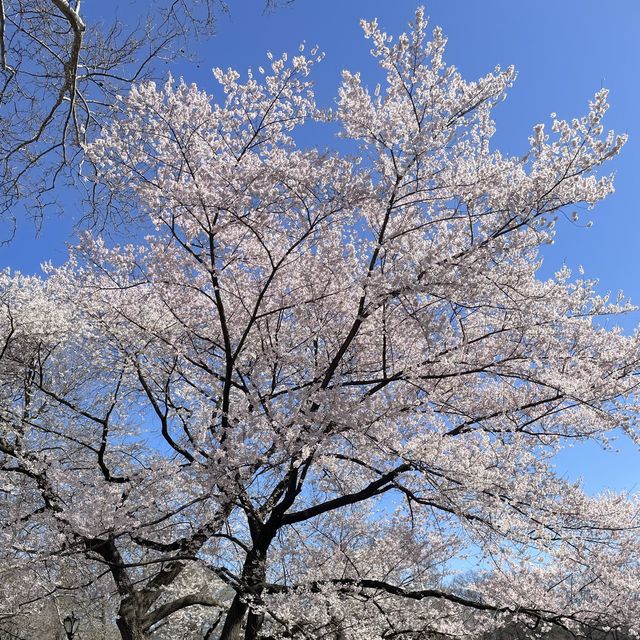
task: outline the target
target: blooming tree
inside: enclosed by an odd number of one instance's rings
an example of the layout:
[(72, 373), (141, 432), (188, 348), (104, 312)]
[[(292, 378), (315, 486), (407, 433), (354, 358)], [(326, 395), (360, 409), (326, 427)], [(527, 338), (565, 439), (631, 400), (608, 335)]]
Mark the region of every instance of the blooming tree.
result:
[[(141, 84), (122, 100), (118, 117), (87, 151), (99, 172), (95, 179), (148, 215), (127, 246), (110, 246), (98, 237), (84, 236), (67, 264), (39, 278), (2, 275), (1, 391), (3, 502), (4, 561), (38, 573), (52, 559), (77, 562), (113, 605), (122, 639), (144, 639), (197, 612), (206, 638), (236, 639), (471, 637), (516, 623), (534, 636), (557, 626), (579, 634), (592, 628), (640, 632), (637, 496), (607, 493), (593, 498), (554, 471), (553, 456), (570, 441), (605, 438), (619, 428), (636, 437), (638, 338), (603, 326), (599, 318), (631, 309), (624, 300), (598, 296), (593, 281), (573, 278), (567, 269), (541, 280), (539, 249), (553, 239), (557, 215), (602, 200), (612, 189), (612, 178), (596, 176), (599, 166), (619, 151), (625, 139), (603, 131), (607, 91), (597, 93), (584, 118), (535, 126), (526, 155), (512, 158), (493, 149), (491, 111), (514, 80), (514, 69), (497, 70), (471, 83), (442, 61), (446, 40), (437, 28), (428, 41), (426, 19), (418, 9), (410, 33), (393, 40), (374, 21), (361, 23), (386, 80), (371, 93), (359, 74), (345, 73), (334, 113), (317, 109), (309, 77), (319, 53), (270, 58), (270, 69), (242, 80), (234, 70), (214, 71), (223, 91), (219, 103), (194, 86)], [(299, 148), (295, 132), (309, 120), (339, 124), (349, 152)]]
[[(40, 218), (54, 205), (59, 206), (61, 189), (67, 197), (81, 190), (83, 182), (79, 179), (85, 158), (83, 152), (88, 140), (94, 140), (104, 122), (108, 120), (116, 95), (127, 91), (132, 83), (160, 76), (159, 69), (178, 56), (195, 55), (193, 42), (214, 34), (218, 16), (229, 9), (223, 0), (153, 0), (142, 3), (129, 2), (122, 20), (119, 7), (113, 3), (95, 6), (86, 13), (79, 0), (0, 0), (0, 178), (0, 222), (9, 221), (11, 227), (2, 229), (2, 240), (6, 241), (16, 222), (16, 208), (20, 207)], [(294, 0), (264, 0), (264, 10), (272, 10)]]

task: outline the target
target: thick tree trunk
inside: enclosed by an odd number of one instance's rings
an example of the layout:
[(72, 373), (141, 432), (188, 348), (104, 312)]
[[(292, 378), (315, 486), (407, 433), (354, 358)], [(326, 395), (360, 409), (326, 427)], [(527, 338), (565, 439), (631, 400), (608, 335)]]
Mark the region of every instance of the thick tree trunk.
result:
[[(260, 541), (260, 545), (253, 553), (248, 556), (245, 564), (246, 572), (245, 581), (249, 588), (249, 593), (254, 602), (260, 602), (263, 591), (266, 578), (266, 562), (267, 550), (273, 537), (272, 535), (267, 535)], [(244, 640), (257, 640), (259, 632), (264, 622), (264, 615), (249, 610)]]
[(128, 599), (124, 599), (120, 606), (116, 620), (116, 623), (121, 636), (122, 640), (149, 640), (150, 636), (146, 631), (139, 611), (135, 603)]
[(242, 625), (246, 612), (248, 608), (247, 604), (241, 601), (241, 596), (236, 594), (226, 616), (224, 625), (221, 633), (220, 640), (242, 640)]
[(108, 565), (117, 588), (121, 599), (116, 620), (116, 624), (122, 640), (148, 640), (150, 636), (147, 632), (144, 622), (144, 616), (151, 602), (147, 603), (147, 607), (143, 607), (136, 594), (134, 584), (129, 577), (125, 568), (125, 563), (115, 543), (114, 538), (102, 538), (84, 539), (88, 550), (98, 553)]
[(264, 613), (255, 613), (250, 611), (248, 615), (245, 636), (245, 640), (257, 640), (259, 632), (263, 624), (264, 620)]
[[(271, 537), (262, 541), (261, 548), (255, 548), (247, 555), (242, 574), (242, 582), (247, 588), (246, 593), (237, 593), (227, 613), (220, 640), (257, 640), (264, 618), (263, 614), (256, 614), (249, 610), (249, 605), (243, 600), (243, 596), (249, 599), (259, 599), (263, 591), (266, 574), (266, 549), (271, 541)], [(249, 612), (244, 637), (241, 631), (247, 610)]]

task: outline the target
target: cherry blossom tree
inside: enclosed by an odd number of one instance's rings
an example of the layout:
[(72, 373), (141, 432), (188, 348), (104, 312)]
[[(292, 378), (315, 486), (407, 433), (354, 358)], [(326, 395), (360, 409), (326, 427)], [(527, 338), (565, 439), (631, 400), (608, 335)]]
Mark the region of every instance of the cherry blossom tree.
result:
[[(69, 182), (76, 192), (83, 183), (79, 178), (85, 159), (83, 149), (109, 118), (116, 94), (127, 91), (131, 83), (159, 76), (159, 71), (165, 72), (165, 63), (177, 57), (198, 55), (196, 42), (213, 35), (220, 14), (229, 10), (223, 0), (156, 0), (140, 3), (130, 2), (123, 7), (109, 3), (85, 12), (79, 0), (0, 0), (0, 124), (3, 134), (0, 144), (0, 220), (16, 221), (16, 208), (23, 207), (40, 218), (52, 205), (58, 205), (60, 192)], [(294, 0), (264, 0), (265, 10), (272, 10)]]
[[(316, 50), (276, 58), (243, 81), (235, 70), (216, 70), (219, 99), (183, 82), (140, 84), (121, 100), (118, 116), (86, 151), (97, 169), (96, 182), (147, 215), (127, 246), (110, 246), (98, 236), (84, 235), (66, 264), (37, 279), (6, 272), (1, 281), (0, 369), (4, 530), (3, 562), (41, 571), (46, 562), (77, 562), (79, 577), (107, 593), (123, 640), (161, 637), (179, 619), (202, 622), (202, 635), (223, 640), (303, 638), (361, 639), (474, 637), (515, 624), (533, 637), (555, 628), (580, 635), (594, 629), (640, 633), (638, 497), (609, 493), (593, 497), (555, 472), (552, 459), (566, 444), (582, 440), (606, 441), (618, 429), (637, 439), (639, 338), (604, 326), (600, 319), (632, 309), (624, 299), (598, 295), (595, 283), (562, 270), (549, 279), (539, 277), (540, 249), (554, 239), (556, 218), (596, 203), (612, 191), (612, 179), (598, 169), (624, 145), (624, 137), (603, 130), (607, 91), (597, 92), (585, 117), (535, 126), (524, 155), (513, 158), (492, 148), (492, 112), (515, 78), (511, 67), (469, 82), (442, 60), (446, 41), (437, 27), (429, 39), (424, 12), (417, 10), (410, 32), (393, 41), (374, 21), (361, 23), (386, 80), (371, 92), (359, 74), (345, 72), (334, 112), (317, 108), (309, 75), (321, 56)], [(296, 133), (308, 121), (338, 125), (348, 146), (325, 151), (297, 146)], [(54, 589), (73, 587), (49, 574)]]

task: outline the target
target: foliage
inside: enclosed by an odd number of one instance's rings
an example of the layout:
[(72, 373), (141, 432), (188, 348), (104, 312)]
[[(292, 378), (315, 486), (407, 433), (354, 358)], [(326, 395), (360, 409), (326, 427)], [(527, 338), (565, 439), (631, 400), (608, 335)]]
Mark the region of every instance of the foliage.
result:
[[(639, 631), (637, 496), (608, 494), (592, 497), (554, 472), (553, 457), (567, 442), (605, 438), (617, 428), (636, 438), (638, 338), (603, 326), (599, 319), (631, 307), (596, 295), (594, 282), (573, 278), (566, 268), (547, 281), (539, 278), (540, 248), (553, 239), (556, 216), (579, 205), (593, 205), (612, 191), (611, 177), (597, 175), (598, 167), (621, 149), (625, 138), (602, 132), (607, 92), (599, 91), (584, 118), (536, 126), (524, 157), (509, 157), (491, 148), (492, 111), (515, 78), (510, 67), (469, 83), (442, 61), (446, 39), (437, 28), (428, 42), (425, 14), (418, 9), (411, 31), (394, 41), (373, 22), (362, 23), (387, 82), (371, 93), (359, 75), (345, 71), (335, 114), (317, 109), (309, 77), (319, 52), (271, 59), (271, 68), (243, 81), (236, 71), (215, 70), (221, 101), (181, 82), (138, 84), (121, 102), (116, 118), (87, 149), (100, 185), (149, 214), (129, 245), (112, 247), (99, 237), (85, 235), (67, 264), (38, 279), (4, 272), (0, 285), (1, 419), (3, 562), (15, 583), (32, 571), (33, 599), (64, 588), (82, 597), (85, 582), (110, 594), (122, 639), (142, 639), (196, 615), (211, 639), (472, 637), (515, 624), (534, 637), (553, 628)], [(337, 122), (358, 154), (298, 148), (295, 131), (310, 120)], [(25, 593), (12, 587), (4, 611), (18, 611)]]

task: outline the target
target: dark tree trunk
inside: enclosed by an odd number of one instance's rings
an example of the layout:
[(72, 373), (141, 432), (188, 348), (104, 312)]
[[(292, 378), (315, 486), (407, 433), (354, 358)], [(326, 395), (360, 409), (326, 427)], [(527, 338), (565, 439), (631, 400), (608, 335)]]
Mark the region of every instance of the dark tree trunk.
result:
[[(247, 558), (245, 565), (246, 571), (245, 581), (248, 586), (250, 595), (254, 602), (260, 602), (263, 591), (266, 578), (266, 560), (267, 550), (271, 542), (273, 536), (267, 534), (260, 542), (260, 546), (253, 551)], [(264, 622), (264, 614), (254, 612), (249, 610), (244, 640), (257, 640), (259, 632)]]
[[(259, 632), (264, 622), (264, 615), (252, 612), (247, 601), (259, 601), (264, 588), (264, 583), (266, 576), (266, 550), (271, 542), (272, 536), (262, 540), (260, 547), (252, 549), (245, 561), (242, 574), (242, 584), (246, 586), (246, 591), (237, 593), (227, 613), (220, 640), (257, 640)], [(242, 628), (246, 613), (248, 614), (245, 632), (243, 637)]]
[(116, 620), (116, 623), (121, 636), (122, 640), (149, 640), (150, 637), (145, 628), (138, 608), (134, 602), (128, 599), (124, 599), (120, 606)]
[(113, 539), (109, 538), (104, 539), (97, 538), (84, 541), (88, 549), (97, 553), (103, 558), (109, 567), (121, 599), (116, 620), (116, 624), (122, 640), (149, 640), (149, 635), (143, 620), (147, 607), (143, 607), (136, 594), (134, 585), (127, 574), (124, 561)]
[(227, 613), (221, 634), (220, 640), (241, 640), (242, 626), (246, 612), (248, 608), (247, 604), (241, 601), (241, 596), (236, 594)]
[(264, 620), (264, 613), (255, 613), (251, 610), (248, 615), (246, 628), (245, 635), (245, 640), (257, 640), (259, 632), (263, 624)]

